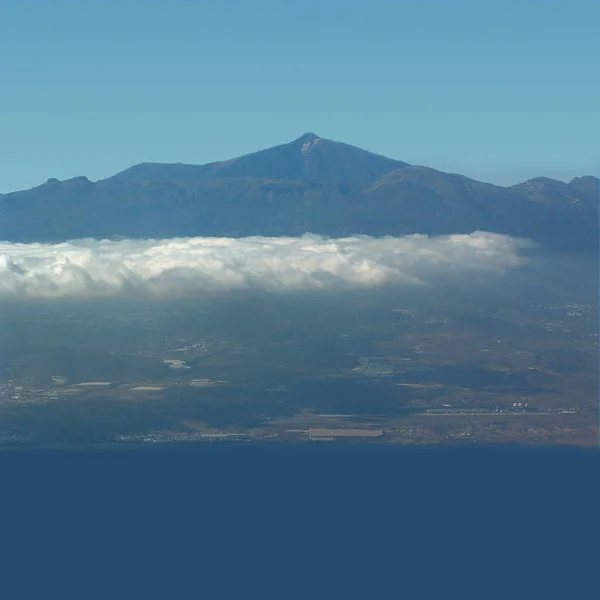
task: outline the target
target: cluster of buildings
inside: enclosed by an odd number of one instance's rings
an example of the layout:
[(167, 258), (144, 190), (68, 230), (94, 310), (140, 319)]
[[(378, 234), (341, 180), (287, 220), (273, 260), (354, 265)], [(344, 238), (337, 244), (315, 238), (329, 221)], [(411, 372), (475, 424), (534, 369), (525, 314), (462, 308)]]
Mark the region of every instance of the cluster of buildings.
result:
[(0, 404), (19, 403), (41, 403), (60, 399), (57, 390), (36, 388), (25, 385), (19, 385), (12, 381), (0, 384)]

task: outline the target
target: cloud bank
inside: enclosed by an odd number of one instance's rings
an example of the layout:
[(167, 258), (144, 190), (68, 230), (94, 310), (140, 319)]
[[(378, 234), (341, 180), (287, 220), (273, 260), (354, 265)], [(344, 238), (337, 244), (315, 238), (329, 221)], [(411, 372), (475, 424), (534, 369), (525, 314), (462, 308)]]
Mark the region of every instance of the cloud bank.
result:
[(316, 289), (338, 289), (387, 285), (430, 285), (449, 277), (497, 275), (524, 263), (521, 251), (532, 245), (528, 241), (486, 232), (475, 232), (471, 234), (434, 237), (415, 235), (398, 238), (372, 238), (365, 236), (331, 239), (310, 235), (294, 238), (253, 237), (240, 239), (226, 238), (182, 238), (162, 240), (146, 240), (102, 241), (87, 239), (58, 244), (20, 244), (0, 242), (0, 298), (84, 297), (130, 295), (161, 295), (258, 289), (268, 291), (286, 291)]

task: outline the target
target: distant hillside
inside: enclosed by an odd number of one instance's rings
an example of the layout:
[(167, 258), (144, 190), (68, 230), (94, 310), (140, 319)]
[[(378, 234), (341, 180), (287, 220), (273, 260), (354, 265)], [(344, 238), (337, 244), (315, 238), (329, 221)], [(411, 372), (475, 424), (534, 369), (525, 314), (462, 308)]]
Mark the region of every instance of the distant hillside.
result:
[(566, 183), (541, 177), (510, 187), (502, 187), (382, 157), (348, 145), (323, 139), (309, 133), (290, 143), (226, 161), (199, 166), (143, 163), (95, 184), (82, 176), (63, 182), (53, 179), (36, 188), (0, 196), (0, 239), (11, 241), (60, 241), (83, 237), (109, 238), (130, 237), (297, 235), (309, 232), (333, 236), (356, 234), (381, 235), (468, 233), (478, 229), (532, 238), (552, 250), (598, 254), (599, 179), (587, 175)]

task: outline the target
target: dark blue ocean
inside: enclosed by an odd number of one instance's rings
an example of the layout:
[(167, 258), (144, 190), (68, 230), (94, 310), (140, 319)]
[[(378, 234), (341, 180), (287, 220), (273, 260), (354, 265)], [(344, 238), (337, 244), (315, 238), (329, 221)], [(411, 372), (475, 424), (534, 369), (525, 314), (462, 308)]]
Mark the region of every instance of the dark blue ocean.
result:
[(2, 548), (0, 598), (15, 600), (22, 598), (367, 598), (600, 598), (600, 452), (593, 450), (545, 448), (400, 448), (381, 446), (207, 444), (201, 446), (145, 449), (25, 450), (0, 452), (0, 542)]

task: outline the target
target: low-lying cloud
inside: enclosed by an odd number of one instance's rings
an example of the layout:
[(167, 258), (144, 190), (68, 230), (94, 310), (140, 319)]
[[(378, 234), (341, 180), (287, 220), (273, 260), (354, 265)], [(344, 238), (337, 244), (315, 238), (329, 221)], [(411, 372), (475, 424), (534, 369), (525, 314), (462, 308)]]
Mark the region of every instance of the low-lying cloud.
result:
[(132, 240), (116, 241), (83, 239), (57, 244), (20, 244), (0, 242), (0, 297), (87, 297), (130, 294), (155, 295), (246, 290), (284, 291), (401, 285), (431, 285), (450, 277), (495, 276), (524, 263), (521, 251), (532, 244), (528, 241), (486, 232), (475, 232), (471, 234), (435, 237), (412, 235), (399, 238), (373, 238), (365, 236), (331, 239), (310, 235), (294, 238), (251, 237), (242, 239), (224, 238), (182, 238), (162, 240)]

